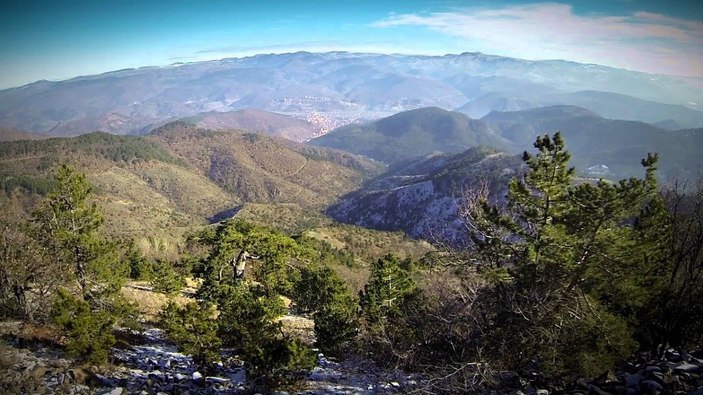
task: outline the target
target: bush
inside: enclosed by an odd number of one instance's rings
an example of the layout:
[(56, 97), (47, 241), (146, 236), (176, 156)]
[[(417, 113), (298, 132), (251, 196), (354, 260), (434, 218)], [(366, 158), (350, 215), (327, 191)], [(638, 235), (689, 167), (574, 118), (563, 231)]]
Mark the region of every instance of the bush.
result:
[(239, 282), (227, 290), (227, 297), (223, 297), (219, 308), (221, 312), (218, 318), (220, 335), (224, 345), (238, 350), (245, 364), (249, 376), (258, 385), (267, 387), (303, 370), (311, 368), (315, 362), (314, 354), (303, 345), (284, 336), (281, 330), (281, 323), (275, 320), (279, 316), (285, 312), (282, 300), (276, 295), (271, 296), (261, 287), (249, 285), (243, 282)]
[(374, 263), (369, 281), (362, 294), (361, 303), (365, 318), (370, 324), (382, 324), (387, 317), (401, 313), (406, 299), (419, 290), (411, 275), (413, 267), (411, 260), (407, 259), (401, 262), (397, 256), (387, 255)]
[(154, 270), (153, 265), (137, 248), (133, 242), (131, 242), (127, 245), (127, 249), (125, 253), (125, 260), (127, 261), (129, 268), (129, 278), (136, 280), (150, 280), (154, 278)]
[(160, 316), (160, 324), (169, 339), (176, 343), (180, 351), (192, 356), (194, 362), (201, 368), (208, 370), (212, 364), (220, 359), (220, 351), (222, 343), (217, 335), (218, 325), (217, 321), (213, 319), (215, 309), (211, 306), (200, 306), (195, 303), (190, 303), (182, 308), (170, 301), (165, 307)]
[(65, 331), (69, 338), (66, 348), (69, 355), (94, 364), (106, 363), (109, 350), (116, 340), (112, 333), (113, 326), (115, 321), (113, 315), (106, 311), (92, 311), (88, 303), (73, 296), (64, 290), (59, 290), (52, 311), (53, 320), (61, 329)]
[(358, 301), (348, 291), (344, 290), (334, 294), (323, 304), (319, 308), (314, 315), (314, 329), (318, 347), (325, 351), (326, 353), (337, 354), (347, 350), (357, 336), (359, 328), (358, 309)]
[(180, 292), (185, 287), (186, 283), (185, 277), (176, 270), (170, 262), (158, 258), (153, 265), (153, 276), (151, 283), (154, 291), (169, 294), (175, 294)]
[(309, 313), (317, 311), (331, 302), (335, 295), (346, 291), (346, 287), (344, 283), (330, 267), (313, 264), (300, 269), (300, 279), (294, 283), (293, 299), (298, 310), (304, 313)]

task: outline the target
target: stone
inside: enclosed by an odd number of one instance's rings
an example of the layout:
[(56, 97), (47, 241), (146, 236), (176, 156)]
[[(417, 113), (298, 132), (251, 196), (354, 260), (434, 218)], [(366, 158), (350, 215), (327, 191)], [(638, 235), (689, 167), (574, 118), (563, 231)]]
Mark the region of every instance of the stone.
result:
[(627, 376), (626, 381), (626, 386), (629, 387), (637, 387), (641, 383), (644, 378), (641, 374), (637, 373)]
[(126, 391), (121, 387), (117, 387), (112, 390), (104, 394), (105, 395), (122, 395), (126, 393)]
[(84, 384), (93, 385), (99, 385), (99, 380), (95, 374), (89, 370), (84, 368), (75, 368), (73, 369), (69, 369), (67, 372), (72, 382), (81, 385), (86, 385)]
[(202, 374), (197, 371), (195, 371), (192, 375), (192, 379), (195, 380), (199, 380), (203, 377)]
[(686, 372), (690, 373), (692, 372), (696, 372), (700, 370), (700, 367), (694, 364), (687, 363), (683, 363), (673, 369), (677, 372)]
[(640, 384), (652, 390), (657, 391), (661, 391), (663, 390), (663, 386), (661, 384), (654, 380), (645, 380)]

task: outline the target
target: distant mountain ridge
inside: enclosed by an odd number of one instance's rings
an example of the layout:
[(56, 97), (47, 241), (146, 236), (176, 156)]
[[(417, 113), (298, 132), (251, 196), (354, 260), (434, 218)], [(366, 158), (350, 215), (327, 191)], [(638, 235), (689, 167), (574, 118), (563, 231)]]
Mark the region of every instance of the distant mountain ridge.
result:
[(569, 105), (582, 107), (590, 110), (604, 118), (640, 121), (653, 124), (666, 123), (673, 130), (694, 127), (699, 127), (703, 125), (703, 112), (694, 110), (683, 105), (665, 104), (610, 92), (588, 90), (569, 93), (562, 93), (554, 91), (544, 92), (531, 90), (522, 92), (491, 92), (467, 103), (455, 110), (473, 117), (481, 118), (491, 112), (497, 111), (502, 112), (526, 110), (541, 107), (549, 107), (557, 105)]
[(448, 111), (435, 107), (429, 107), (399, 113), (364, 125), (349, 125), (334, 130), (309, 142), (313, 145), (335, 148), (366, 156), (387, 163), (392, 163), (426, 155), (434, 151), (456, 153), (472, 147), (483, 145), (506, 149), (512, 144), (500, 136), (486, 122), (471, 119), (460, 113)]
[[(702, 176), (703, 158), (700, 154), (700, 148), (703, 143), (703, 128), (672, 131), (641, 122), (608, 119), (601, 117), (590, 111), (579, 107), (562, 105), (509, 112), (494, 112), (482, 118), (502, 136), (524, 149), (529, 149), (533, 141), (539, 135), (561, 131), (565, 138), (567, 146), (572, 156), (571, 164), (582, 174), (588, 176), (586, 169), (595, 166), (605, 165), (609, 170), (606, 178), (642, 177), (642, 169), (639, 163), (649, 153), (658, 152), (660, 159), (658, 167), (660, 177), (666, 180), (690, 180)], [(604, 176), (600, 173), (593, 176)]]
[[(410, 109), (433, 106), (449, 110), (459, 108), (488, 95), (507, 98), (500, 109), (519, 109), (546, 104), (580, 104), (608, 117), (612, 115), (597, 111), (598, 99), (587, 102), (541, 102), (545, 96), (567, 99), (569, 95), (584, 91), (611, 92), (622, 96), (609, 97), (608, 106), (619, 110), (628, 107), (631, 100), (646, 100), (681, 106), (674, 108), (659, 105), (619, 117), (650, 122), (672, 120), (684, 127), (702, 127), (700, 111), (694, 111), (703, 101), (702, 83), (701, 79), (655, 75), (564, 61), (530, 61), (473, 53), (439, 56), (385, 55), (336, 52), (324, 53), (299, 53), (266, 55), (156, 67), (123, 70), (57, 82), (41, 81), (21, 87), (0, 91), (0, 126), (57, 136), (73, 136), (97, 130), (118, 134), (138, 133), (167, 121), (213, 111), (224, 112), (252, 108), (308, 119), (312, 116), (327, 128), (379, 118)], [(486, 113), (496, 108), (491, 105), (483, 109)]]

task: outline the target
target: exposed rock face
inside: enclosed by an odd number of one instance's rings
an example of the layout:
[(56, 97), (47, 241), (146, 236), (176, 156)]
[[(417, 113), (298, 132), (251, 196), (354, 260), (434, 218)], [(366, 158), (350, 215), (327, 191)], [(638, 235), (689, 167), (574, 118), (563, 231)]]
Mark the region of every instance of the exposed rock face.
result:
[(475, 148), (456, 155), (434, 155), (410, 163), (390, 171), (367, 185), (362, 189), (346, 196), (328, 210), (329, 214), (338, 221), (381, 230), (401, 230), (413, 237), (460, 246), (468, 241), (466, 227), (460, 215), (459, 210), (464, 201), (464, 193), (472, 193), (483, 185), (488, 188), (490, 201), (500, 203), (505, 197), (508, 180), (519, 174), (522, 164), (520, 159), (509, 154), (485, 148)]

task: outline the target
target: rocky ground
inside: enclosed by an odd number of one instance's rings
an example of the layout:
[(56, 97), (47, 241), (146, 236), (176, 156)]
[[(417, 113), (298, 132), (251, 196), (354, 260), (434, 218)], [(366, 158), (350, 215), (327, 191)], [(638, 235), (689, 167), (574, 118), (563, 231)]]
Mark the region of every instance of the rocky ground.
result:
[[(173, 345), (165, 341), (159, 329), (151, 328), (134, 337), (137, 344), (123, 348), (114, 348), (111, 353), (111, 365), (107, 367), (81, 367), (58, 351), (44, 344), (21, 345), (10, 339), (0, 346), (0, 394), (141, 394), (237, 394), (245, 392), (246, 373), (234, 359), (216, 367), (214, 372), (209, 375), (199, 372), (190, 357), (179, 353)], [(318, 365), (306, 379), (296, 385), (290, 392), (305, 394), (370, 394), (403, 392), (418, 385), (418, 378), (398, 372), (384, 372), (367, 361), (352, 359), (337, 363), (319, 353)]]
[[(238, 394), (246, 392), (246, 373), (235, 357), (228, 358), (208, 374), (198, 371), (191, 358), (178, 352), (174, 346), (165, 340), (159, 329), (150, 328), (138, 333), (131, 333), (127, 343), (121, 341), (122, 347), (112, 349), (110, 357), (111, 364), (101, 368), (82, 366), (64, 356), (62, 352), (46, 342), (23, 342), (6, 335), (0, 343), (0, 394), (195, 394)], [(703, 351), (687, 353), (668, 350), (661, 359), (640, 358), (637, 362), (624, 364), (615, 372), (608, 372), (595, 379), (579, 379), (567, 388), (556, 389), (533, 378), (525, 378), (514, 373), (500, 374), (500, 389), (476, 388), (476, 392), (545, 395), (551, 393), (590, 394), (678, 394), (703, 395)], [(355, 357), (336, 362), (319, 353), (317, 366), (306, 379), (277, 393), (316, 394), (373, 394), (425, 392), (428, 382), (420, 377), (396, 371), (385, 371), (366, 360)], [(300, 317), (287, 317), (302, 331), (306, 331), (306, 321)]]

